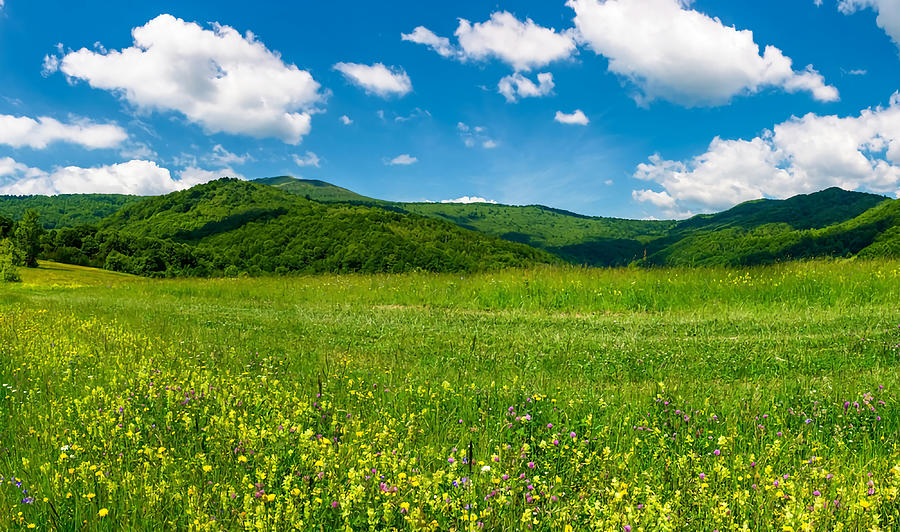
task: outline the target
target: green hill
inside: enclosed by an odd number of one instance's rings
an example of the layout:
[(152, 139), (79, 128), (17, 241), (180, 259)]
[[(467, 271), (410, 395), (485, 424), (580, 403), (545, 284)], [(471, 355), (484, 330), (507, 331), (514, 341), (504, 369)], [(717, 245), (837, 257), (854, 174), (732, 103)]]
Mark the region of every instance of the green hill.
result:
[(557, 258), (536, 249), (463, 229), (446, 222), (369, 207), (315, 202), (261, 183), (222, 178), (203, 185), (130, 204), (100, 222), (98, 230), (83, 227), (54, 230), (45, 237), (46, 258), (85, 265), (99, 265), (112, 270), (145, 275), (197, 275), (250, 273), (395, 272), (418, 270), (441, 272), (464, 272), (558, 262)]
[(521, 206), (481, 203), (462, 204), (452, 203), (413, 203), (391, 202), (369, 198), (321, 181), (296, 179), (288, 176), (255, 180), (321, 202), (337, 202), (378, 207), (447, 221), (464, 228), (477, 231), (509, 241), (527, 244), (544, 250), (572, 263), (599, 266), (625, 265), (640, 257), (648, 241), (665, 235), (676, 222), (666, 221), (647, 221), (585, 216), (567, 211), (538, 205)]
[(290, 193), (306, 197), (315, 201), (324, 202), (333, 202), (354, 203), (372, 205), (383, 205), (391, 203), (358, 194), (349, 190), (320, 180), (304, 179), (295, 178), (290, 176), (279, 176), (275, 177), (256, 179), (254, 182), (271, 186)]
[(0, 216), (19, 220), (27, 210), (34, 210), (39, 213), (42, 224), (49, 229), (65, 227), (72, 227), (83, 224), (96, 224), (102, 219), (114, 213), (124, 206), (140, 201), (142, 197), (136, 196), (109, 194), (68, 194), (52, 196), (0, 196)]
[[(593, 217), (537, 205), (515, 206), (496, 204), (412, 203), (386, 202), (330, 192), (320, 194), (304, 192), (317, 201), (344, 201), (381, 207), (447, 221), (462, 227), (542, 249), (570, 263), (597, 266), (620, 266), (634, 262), (647, 265), (722, 265), (753, 264), (817, 256), (851, 256), (870, 244), (879, 244), (865, 253), (891, 253), (898, 237), (878, 237), (858, 228), (853, 231), (816, 232), (846, 223), (874, 208), (886, 200), (883, 196), (830, 188), (822, 191), (781, 200), (764, 199), (746, 202), (720, 213), (696, 216), (684, 221), (651, 221)], [(309, 191), (311, 187), (291, 177), (276, 178), (285, 191)], [(316, 186), (323, 191), (346, 190), (326, 184)]]
[(472, 229), (511, 241), (525, 243), (545, 250), (571, 263), (598, 266), (621, 266), (640, 258), (648, 242), (666, 235), (675, 223), (670, 221), (646, 221), (584, 216), (566, 211), (537, 205), (515, 206), (482, 203), (477, 204), (407, 203), (396, 205), (410, 212), (449, 221), (463, 227)]
[(732, 227), (751, 229), (764, 225), (775, 223), (785, 223), (793, 229), (818, 229), (846, 221), (855, 217), (883, 202), (887, 198), (879, 195), (847, 191), (833, 187), (811, 194), (799, 195), (783, 200), (760, 199), (743, 203), (725, 211), (709, 215), (699, 215), (677, 223), (673, 229), (678, 232), (721, 229)]
[[(897, 235), (900, 222), (900, 201), (874, 195), (849, 192), (838, 189), (829, 189), (817, 193), (779, 201), (751, 202), (703, 219), (704, 225), (694, 218), (678, 224), (670, 236), (653, 243), (652, 251), (645, 264), (690, 266), (707, 265), (748, 265), (815, 257), (894, 256), (900, 254)], [(766, 213), (773, 222), (763, 223)], [(815, 210), (807, 216), (804, 209)]]
[(111, 195), (0, 197), (0, 226), (11, 228), (12, 220), (29, 208), (37, 209), (50, 232), (44, 238), (44, 257), (55, 261), (152, 275), (209, 275), (229, 269), (251, 273), (297, 271), (469, 271), (560, 260), (593, 266), (652, 265), (689, 266), (758, 264), (813, 257), (900, 256), (900, 203), (878, 195), (846, 191), (835, 188), (782, 200), (763, 199), (744, 203), (722, 212), (678, 221), (646, 221), (586, 216), (538, 205), (514, 206), (497, 204), (405, 203), (377, 200), (322, 181), (281, 176), (253, 181), (221, 180), (163, 196), (146, 198)]

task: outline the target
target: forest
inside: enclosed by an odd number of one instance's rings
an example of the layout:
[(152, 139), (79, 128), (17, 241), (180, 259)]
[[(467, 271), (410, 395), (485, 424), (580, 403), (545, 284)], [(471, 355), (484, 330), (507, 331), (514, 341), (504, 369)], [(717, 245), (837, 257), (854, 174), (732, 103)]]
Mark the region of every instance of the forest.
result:
[(783, 200), (765, 199), (743, 203), (728, 210), (678, 221), (630, 220), (587, 216), (539, 205), (517, 206), (494, 204), (399, 203), (373, 199), (325, 182), (283, 176), (253, 181), (226, 178), (162, 196), (148, 197), (89, 194), (83, 195), (0, 197), (0, 267), (11, 280), (17, 277), (15, 269), (40, 259), (153, 277), (200, 277), (300, 273), (469, 272), (547, 264), (570, 264), (582, 266), (748, 266), (811, 258), (900, 257), (900, 202), (881, 196), (832, 188)]

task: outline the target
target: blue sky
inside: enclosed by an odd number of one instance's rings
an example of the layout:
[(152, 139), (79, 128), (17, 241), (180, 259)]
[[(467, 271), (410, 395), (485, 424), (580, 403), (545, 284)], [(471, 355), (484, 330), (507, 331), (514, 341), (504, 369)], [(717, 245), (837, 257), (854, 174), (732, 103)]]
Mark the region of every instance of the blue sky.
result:
[(490, 2), (235, 2), (81, 2), (6, 0), (0, 11), (0, 194), (96, 192), (163, 193), (224, 175), (252, 178), (284, 174), (322, 179), (373, 197), (407, 201), (437, 201), (473, 197), (514, 204), (539, 203), (592, 215), (667, 218), (719, 210), (750, 198), (788, 196), (834, 186), (895, 196), (900, 190), (900, 73), (900, 7), (895, 0), (815, 0), (736, 2), (721, 0), (598, 0)]

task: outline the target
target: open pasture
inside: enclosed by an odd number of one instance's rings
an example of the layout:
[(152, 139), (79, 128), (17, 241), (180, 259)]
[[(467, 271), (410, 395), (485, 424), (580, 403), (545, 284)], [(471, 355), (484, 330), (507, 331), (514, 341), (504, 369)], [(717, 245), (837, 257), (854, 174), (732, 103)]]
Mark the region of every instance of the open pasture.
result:
[(801, 262), (749, 269), (613, 269), (543, 268), (468, 275), (321, 276), (203, 280), (150, 280), (55, 264), (23, 272), (24, 284), (0, 288), (0, 518), (3, 528), (52, 530), (185, 529), (219, 530), (354, 529), (505, 530), (890, 530), (900, 526), (900, 373), (900, 261)]

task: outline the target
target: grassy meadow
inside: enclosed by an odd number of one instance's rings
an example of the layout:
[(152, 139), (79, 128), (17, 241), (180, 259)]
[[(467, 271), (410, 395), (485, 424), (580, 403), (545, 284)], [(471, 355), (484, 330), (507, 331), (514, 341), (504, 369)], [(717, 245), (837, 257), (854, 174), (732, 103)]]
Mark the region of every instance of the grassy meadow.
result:
[(0, 286), (0, 529), (79, 530), (570, 530), (893, 530), (900, 528), (900, 260), (797, 262), (745, 269), (587, 269), (554, 267), (465, 275), (410, 274), (156, 280), (50, 263), (22, 272), (23, 284)]

